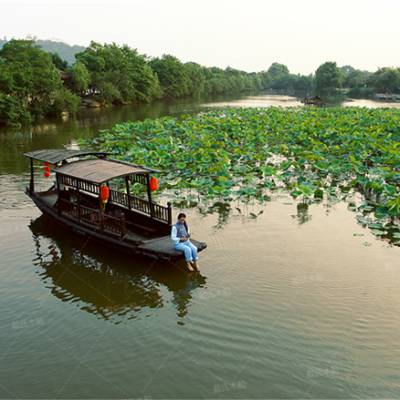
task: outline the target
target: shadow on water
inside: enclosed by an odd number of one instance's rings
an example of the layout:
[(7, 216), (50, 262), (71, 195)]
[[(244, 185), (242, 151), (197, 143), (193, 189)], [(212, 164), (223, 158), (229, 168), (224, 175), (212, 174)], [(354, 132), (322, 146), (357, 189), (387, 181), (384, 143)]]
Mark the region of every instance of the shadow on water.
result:
[[(95, 315), (99, 318), (118, 324), (127, 320), (138, 318), (142, 313), (152, 309), (163, 307), (170, 293), (178, 318), (184, 318), (188, 313), (192, 297), (192, 292), (197, 289), (205, 289), (206, 278), (200, 274), (194, 275), (189, 275), (172, 264), (162, 263), (152, 260), (119, 254), (109, 249), (96, 246), (90, 242), (84, 243), (51, 223), (45, 216), (41, 216), (30, 223), (36, 250), (35, 265), (39, 267), (38, 274), (54, 296), (64, 302), (77, 303), (80, 309)], [(179, 320), (178, 324), (183, 324), (183, 320)]]

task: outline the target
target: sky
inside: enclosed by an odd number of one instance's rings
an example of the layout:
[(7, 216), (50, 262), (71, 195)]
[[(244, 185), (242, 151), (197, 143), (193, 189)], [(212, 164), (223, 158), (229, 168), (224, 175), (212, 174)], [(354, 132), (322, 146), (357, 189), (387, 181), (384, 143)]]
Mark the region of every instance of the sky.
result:
[(183, 61), (192, 61), (208, 66), (231, 67), (247, 71), (267, 70), (272, 62), (285, 63), (293, 73), (310, 74), (324, 61), (336, 61), (339, 66), (351, 65), (357, 68), (373, 71), (382, 66), (400, 66), (400, 0), (145, 0), (0, 0), (0, 37), (24, 38), (29, 35), (42, 39), (60, 40), (70, 44), (88, 45), (92, 40), (102, 43), (126, 44), (149, 56), (174, 55)]

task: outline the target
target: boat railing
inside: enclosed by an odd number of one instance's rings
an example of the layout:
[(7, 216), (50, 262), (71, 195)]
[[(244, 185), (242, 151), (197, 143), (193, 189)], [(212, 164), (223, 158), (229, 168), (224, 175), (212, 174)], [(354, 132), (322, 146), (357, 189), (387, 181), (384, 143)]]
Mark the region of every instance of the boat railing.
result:
[[(161, 205), (141, 198), (136, 196), (111, 189), (110, 192), (110, 201), (115, 204), (123, 205), (129, 209), (141, 212), (164, 223), (171, 225), (172, 221), (172, 211), (170, 202), (166, 207)], [(59, 174), (57, 178), (59, 186), (61, 184), (71, 187), (79, 191), (82, 191), (93, 194), (97, 196), (99, 195), (99, 186), (90, 182)]]
[(76, 219), (81, 222), (94, 226), (99, 230), (114, 234), (123, 237), (126, 233), (126, 225), (124, 216), (122, 214), (120, 217), (101, 212), (100, 210), (89, 207), (60, 198), (59, 201), (59, 205), (58, 209), (61, 214)]
[(168, 203), (167, 207), (154, 203), (153, 204), (153, 216), (158, 219), (168, 223), (170, 226), (172, 222), (172, 212), (171, 205), (172, 204)]
[(59, 174), (57, 177), (59, 184), (62, 184), (66, 186), (74, 188), (78, 190), (82, 190), (97, 195), (99, 194), (99, 186), (93, 183), (86, 181), (80, 180), (76, 178), (64, 175)]
[(159, 220), (166, 223), (171, 224), (172, 217), (171, 216), (171, 205), (169, 202), (167, 207), (161, 205), (153, 202), (148, 201), (139, 197), (129, 194), (120, 192), (115, 190), (110, 190), (110, 202), (122, 205), (130, 209), (136, 210)]

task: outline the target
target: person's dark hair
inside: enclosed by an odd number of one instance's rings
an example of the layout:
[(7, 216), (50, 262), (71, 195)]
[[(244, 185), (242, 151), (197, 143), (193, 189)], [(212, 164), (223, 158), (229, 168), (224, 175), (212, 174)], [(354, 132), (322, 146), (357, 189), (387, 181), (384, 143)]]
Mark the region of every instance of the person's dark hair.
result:
[(186, 218), (186, 214), (184, 213), (179, 213), (177, 219), (184, 218)]

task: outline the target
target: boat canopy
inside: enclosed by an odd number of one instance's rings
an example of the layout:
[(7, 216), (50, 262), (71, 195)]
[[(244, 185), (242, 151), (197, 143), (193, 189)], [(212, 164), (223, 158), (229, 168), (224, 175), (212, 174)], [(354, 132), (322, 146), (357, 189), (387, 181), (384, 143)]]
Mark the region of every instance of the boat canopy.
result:
[(51, 164), (55, 164), (75, 157), (93, 156), (100, 157), (105, 157), (112, 153), (105, 152), (81, 150), (59, 149), (45, 149), (43, 150), (39, 150), (28, 152), (23, 155), (27, 157), (38, 161), (47, 162)]
[(152, 172), (159, 172), (156, 170), (137, 165), (131, 164), (116, 160), (100, 158), (96, 159), (81, 160), (65, 164), (54, 170), (55, 173), (91, 182), (97, 184), (101, 184), (116, 178), (123, 177), (130, 175), (146, 175)]

